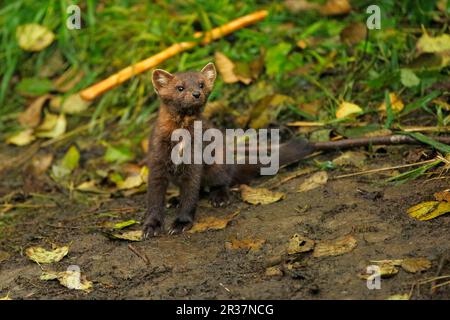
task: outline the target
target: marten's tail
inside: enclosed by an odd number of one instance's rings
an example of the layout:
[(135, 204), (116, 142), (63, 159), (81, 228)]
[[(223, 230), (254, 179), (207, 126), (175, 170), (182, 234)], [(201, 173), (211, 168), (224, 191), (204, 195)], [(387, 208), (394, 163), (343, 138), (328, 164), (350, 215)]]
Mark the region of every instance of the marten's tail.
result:
[[(298, 161), (310, 154), (314, 151), (314, 146), (307, 141), (302, 139), (293, 139), (285, 143), (276, 146), (279, 152), (279, 166), (289, 165)], [(239, 164), (235, 165), (235, 169), (233, 173), (233, 180), (232, 184), (245, 184), (249, 183), (252, 179), (260, 175), (261, 168), (270, 166), (270, 164), (264, 165), (259, 163), (257, 164)], [(274, 150), (270, 150), (271, 153)]]

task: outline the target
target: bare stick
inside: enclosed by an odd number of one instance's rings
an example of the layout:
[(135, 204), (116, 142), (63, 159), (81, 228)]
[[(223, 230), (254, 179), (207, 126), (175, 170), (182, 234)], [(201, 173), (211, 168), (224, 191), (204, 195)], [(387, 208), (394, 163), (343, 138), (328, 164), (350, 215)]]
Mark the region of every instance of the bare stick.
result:
[(88, 100), (92, 100), (103, 93), (124, 82), (134, 76), (150, 69), (158, 65), (173, 56), (179, 53), (190, 49), (197, 45), (198, 43), (205, 44), (225, 36), (237, 30), (264, 19), (268, 14), (268, 10), (261, 10), (239, 18), (219, 27), (213, 29), (207, 33), (197, 32), (194, 34), (194, 38), (197, 39), (204, 38), (200, 41), (190, 41), (173, 44), (173, 45), (157, 54), (152, 56), (133, 65), (125, 68), (105, 79), (83, 90), (80, 94), (83, 99)]
[(142, 253), (136, 248), (130, 244), (128, 246), (129, 249), (145, 262), (147, 265), (151, 263), (150, 262), (148, 258), (145, 254), (146, 253)]
[[(389, 136), (369, 137), (363, 138), (347, 139), (336, 141), (319, 142), (313, 143), (315, 150), (326, 150), (345, 149), (364, 146), (375, 145), (385, 145), (408, 144), (422, 144), (421, 142), (411, 137), (404, 135), (387, 135)], [(441, 143), (450, 144), (450, 137), (433, 137), (433, 139)]]

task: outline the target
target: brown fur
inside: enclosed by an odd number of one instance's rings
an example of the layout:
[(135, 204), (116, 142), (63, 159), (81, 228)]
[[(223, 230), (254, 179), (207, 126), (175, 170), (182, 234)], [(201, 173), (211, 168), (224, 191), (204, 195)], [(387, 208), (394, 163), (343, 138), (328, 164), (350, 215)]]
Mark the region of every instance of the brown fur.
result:
[[(202, 129), (206, 130), (211, 127), (201, 115), (204, 106), (212, 90), (216, 74), (215, 66), (211, 63), (203, 68), (201, 72), (184, 72), (173, 75), (163, 70), (154, 70), (152, 79), (155, 89), (161, 101), (158, 117), (150, 138), (149, 149), (149, 162), (150, 172), (148, 182), (147, 210), (144, 222), (144, 237), (156, 236), (163, 231), (165, 202), (165, 196), (168, 184), (172, 182), (180, 187), (180, 206), (175, 220), (170, 227), (169, 233), (174, 234), (187, 230), (192, 226), (201, 188), (207, 186), (210, 190), (210, 201), (215, 206), (228, 205), (228, 186), (239, 183), (248, 183), (251, 179), (259, 174), (260, 165), (194, 164), (185, 164), (175, 165), (171, 160), (171, 149), (179, 142), (171, 142), (171, 136), (173, 131), (179, 128), (188, 129), (193, 137), (193, 123), (197, 120), (202, 121)], [(280, 145), (280, 166), (298, 160), (311, 151), (304, 142), (294, 140), (285, 144)]]

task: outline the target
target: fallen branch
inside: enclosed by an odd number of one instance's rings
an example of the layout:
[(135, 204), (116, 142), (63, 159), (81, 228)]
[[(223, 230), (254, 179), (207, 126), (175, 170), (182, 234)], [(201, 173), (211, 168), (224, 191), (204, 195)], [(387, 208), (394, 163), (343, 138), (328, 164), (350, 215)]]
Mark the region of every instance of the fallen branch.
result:
[[(409, 144), (422, 144), (421, 142), (411, 137), (404, 135), (390, 135), (388, 136), (371, 137), (361, 138), (347, 139), (336, 141), (319, 142), (313, 143), (314, 149), (322, 151), (326, 150), (347, 149), (357, 147), (373, 145), (386, 145)], [(441, 143), (450, 144), (450, 137), (433, 137), (433, 139)]]
[(164, 61), (177, 54), (192, 48), (200, 43), (205, 44), (225, 36), (233, 32), (263, 19), (268, 15), (268, 10), (261, 10), (239, 18), (219, 27), (213, 29), (207, 33), (197, 32), (194, 34), (194, 38), (197, 39), (204, 38), (200, 41), (190, 41), (173, 44), (173, 45), (157, 54), (152, 56), (133, 65), (125, 68), (105, 79), (83, 90), (80, 94), (82, 98), (89, 101), (94, 99), (103, 93), (124, 82), (134, 76), (150, 69), (158, 65)]

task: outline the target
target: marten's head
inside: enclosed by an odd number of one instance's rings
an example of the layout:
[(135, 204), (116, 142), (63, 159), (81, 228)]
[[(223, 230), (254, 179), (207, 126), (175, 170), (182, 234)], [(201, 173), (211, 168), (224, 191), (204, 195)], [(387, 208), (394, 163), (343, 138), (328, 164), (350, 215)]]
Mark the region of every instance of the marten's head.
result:
[(193, 115), (202, 112), (202, 107), (206, 104), (208, 97), (212, 90), (216, 76), (216, 70), (213, 63), (209, 63), (199, 72), (191, 71), (172, 74), (166, 71), (159, 69), (153, 70), (152, 80), (154, 88), (156, 92), (164, 104), (174, 112), (183, 115)]

